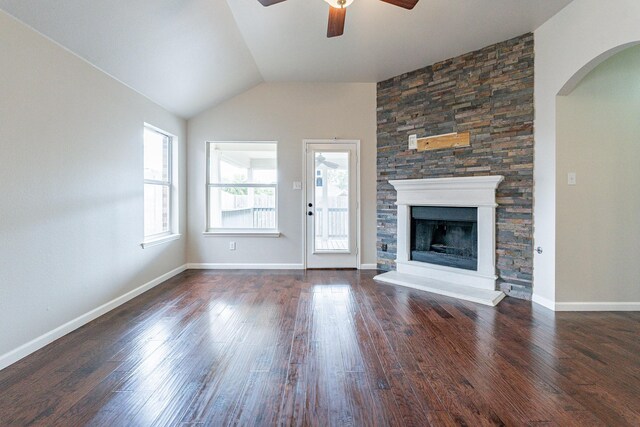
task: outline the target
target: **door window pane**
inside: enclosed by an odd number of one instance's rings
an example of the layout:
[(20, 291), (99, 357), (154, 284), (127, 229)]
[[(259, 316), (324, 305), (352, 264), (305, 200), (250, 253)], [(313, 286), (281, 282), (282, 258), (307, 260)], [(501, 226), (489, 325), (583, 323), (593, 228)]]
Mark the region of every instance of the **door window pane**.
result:
[(316, 252), (348, 252), (350, 231), (349, 222), (349, 152), (316, 152), (314, 156), (315, 162), (315, 168), (314, 211), (315, 215), (314, 228), (314, 247)]

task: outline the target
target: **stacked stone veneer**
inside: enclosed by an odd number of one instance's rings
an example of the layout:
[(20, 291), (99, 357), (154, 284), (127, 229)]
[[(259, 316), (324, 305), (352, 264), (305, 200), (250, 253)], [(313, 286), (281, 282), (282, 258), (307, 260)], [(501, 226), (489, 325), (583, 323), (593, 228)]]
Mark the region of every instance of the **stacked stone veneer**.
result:
[[(506, 178), (497, 190), (497, 268), (502, 288), (518, 296), (527, 297), (531, 289), (533, 256), (532, 244), (534, 82), (534, 34), (528, 34), (377, 83), (377, 212), (378, 234), (377, 244), (378, 268), (385, 270), (393, 270), (396, 253), (396, 193), (388, 180), (491, 175), (502, 175)], [(407, 149), (409, 135), (416, 134), (420, 137), (467, 131), (471, 133), (471, 147), (420, 152)], [(383, 244), (387, 244), (387, 251), (383, 251)]]

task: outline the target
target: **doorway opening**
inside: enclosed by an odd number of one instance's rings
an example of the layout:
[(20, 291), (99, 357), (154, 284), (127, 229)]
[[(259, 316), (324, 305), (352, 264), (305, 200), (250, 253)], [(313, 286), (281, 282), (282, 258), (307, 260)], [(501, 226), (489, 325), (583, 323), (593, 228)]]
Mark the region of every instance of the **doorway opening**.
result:
[(305, 224), (305, 268), (359, 268), (359, 236), (360, 232), (359, 195), (359, 141), (329, 140), (304, 140), (305, 195), (304, 202), (306, 219)]

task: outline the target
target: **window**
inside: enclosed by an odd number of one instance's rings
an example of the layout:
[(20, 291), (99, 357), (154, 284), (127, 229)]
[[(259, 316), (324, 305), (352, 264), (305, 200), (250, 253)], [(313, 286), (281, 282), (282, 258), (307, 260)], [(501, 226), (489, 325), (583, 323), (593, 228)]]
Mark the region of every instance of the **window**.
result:
[(172, 204), (174, 196), (172, 162), (173, 164), (173, 137), (146, 124), (144, 131), (144, 242), (163, 240), (163, 237), (171, 236), (173, 232)]
[(214, 233), (277, 233), (277, 142), (207, 142), (207, 232)]

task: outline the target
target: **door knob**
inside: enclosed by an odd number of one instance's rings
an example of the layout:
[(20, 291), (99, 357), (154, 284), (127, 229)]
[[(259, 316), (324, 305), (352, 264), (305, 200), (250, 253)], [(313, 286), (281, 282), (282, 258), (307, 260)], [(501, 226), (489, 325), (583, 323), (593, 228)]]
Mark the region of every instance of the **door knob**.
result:
[(313, 207), (313, 204), (312, 203), (308, 203), (308, 207)]
[(309, 211), (308, 214), (310, 216), (314, 215), (313, 214), (313, 212)]

